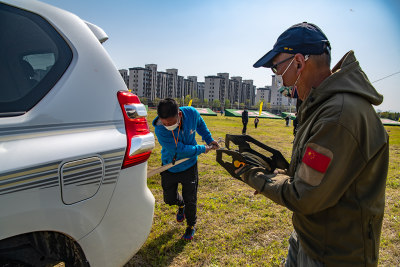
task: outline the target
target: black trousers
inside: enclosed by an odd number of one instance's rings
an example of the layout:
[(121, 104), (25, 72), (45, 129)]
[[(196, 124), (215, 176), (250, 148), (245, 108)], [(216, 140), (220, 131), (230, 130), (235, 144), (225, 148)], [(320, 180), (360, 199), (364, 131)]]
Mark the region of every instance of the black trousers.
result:
[(243, 122), (243, 125), (242, 134), (246, 134), (247, 128), (247, 122)]
[[(184, 171), (176, 173), (170, 172), (168, 170), (161, 173), (161, 182), (163, 190), (164, 202), (169, 205), (176, 205), (181, 206), (185, 205), (185, 214), (187, 225), (192, 226), (196, 225), (197, 214), (196, 216), (197, 206), (197, 199), (198, 177), (198, 172), (197, 163), (191, 167)], [(179, 194), (178, 189), (178, 183), (182, 184), (182, 195)]]

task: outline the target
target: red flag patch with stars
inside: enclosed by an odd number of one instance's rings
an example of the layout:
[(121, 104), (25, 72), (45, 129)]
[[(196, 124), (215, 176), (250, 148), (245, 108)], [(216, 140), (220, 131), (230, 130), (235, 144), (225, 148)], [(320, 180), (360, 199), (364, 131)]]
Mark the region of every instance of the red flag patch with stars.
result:
[(316, 151), (309, 147), (308, 146), (302, 160), (305, 164), (319, 172), (324, 173), (327, 169), (331, 160), (332, 159)]

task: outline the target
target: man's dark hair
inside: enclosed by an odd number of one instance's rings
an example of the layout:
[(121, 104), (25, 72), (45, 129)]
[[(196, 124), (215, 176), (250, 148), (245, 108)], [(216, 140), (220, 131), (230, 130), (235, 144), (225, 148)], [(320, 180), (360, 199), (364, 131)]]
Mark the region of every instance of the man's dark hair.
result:
[(159, 103), (157, 107), (157, 112), (158, 116), (162, 119), (168, 119), (166, 118), (176, 117), (178, 114), (178, 110), (179, 110), (177, 102), (174, 99), (170, 98), (165, 98), (167, 99), (162, 99)]

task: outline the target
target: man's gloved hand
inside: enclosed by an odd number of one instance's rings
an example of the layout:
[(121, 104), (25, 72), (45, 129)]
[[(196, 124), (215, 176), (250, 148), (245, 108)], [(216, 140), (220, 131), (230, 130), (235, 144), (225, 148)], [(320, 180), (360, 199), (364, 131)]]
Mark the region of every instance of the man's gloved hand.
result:
[[(264, 168), (258, 167), (254, 167), (247, 170), (249, 171), (244, 172), (241, 176), (242, 181), (246, 183), (250, 186), (256, 190), (255, 194), (262, 193), (267, 183), (271, 183), (272, 182), (271, 178), (275, 177), (277, 173), (268, 173), (266, 169)], [(242, 167), (237, 171), (239, 172), (243, 167)]]

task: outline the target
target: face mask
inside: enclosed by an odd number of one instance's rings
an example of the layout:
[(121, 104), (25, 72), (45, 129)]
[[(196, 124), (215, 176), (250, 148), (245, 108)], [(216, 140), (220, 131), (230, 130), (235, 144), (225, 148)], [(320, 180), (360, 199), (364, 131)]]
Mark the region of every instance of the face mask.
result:
[[(298, 98), (297, 88), (296, 85), (301, 75), (301, 72), (299, 75), (296, 80), (296, 81), (293, 86), (285, 86), (283, 83), (283, 76), (286, 72), (292, 63), (294, 58), (285, 70), (282, 75), (276, 75), (276, 77), (275, 79), (277, 88), (279, 88), (278, 90), (283, 96), (293, 98)], [(307, 61), (309, 57), (307, 54), (305, 57), (305, 61)]]
[(165, 126), (164, 124), (164, 126), (167, 130), (172, 131), (176, 129), (179, 125), (179, 118), (176, 123), (176, 124), (169, 126)]

